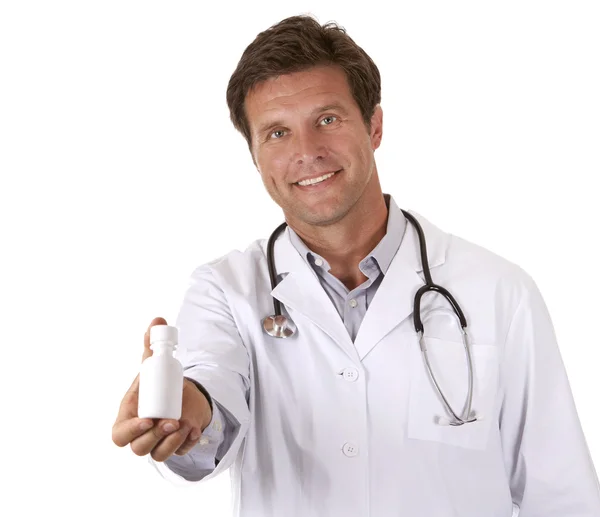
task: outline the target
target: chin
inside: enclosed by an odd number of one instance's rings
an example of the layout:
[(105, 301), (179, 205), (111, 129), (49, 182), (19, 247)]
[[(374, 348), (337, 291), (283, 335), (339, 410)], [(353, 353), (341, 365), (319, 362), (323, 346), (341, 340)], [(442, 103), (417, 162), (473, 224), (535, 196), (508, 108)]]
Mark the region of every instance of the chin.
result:
[(336, 223), (346, 215), (346, 211), (341, 210), (339, 206), (336, 210), (310, 211), (304, 211), (298, 215), (298, 219), (302, 220), (304, 223), (316, 226), (328, 226)]

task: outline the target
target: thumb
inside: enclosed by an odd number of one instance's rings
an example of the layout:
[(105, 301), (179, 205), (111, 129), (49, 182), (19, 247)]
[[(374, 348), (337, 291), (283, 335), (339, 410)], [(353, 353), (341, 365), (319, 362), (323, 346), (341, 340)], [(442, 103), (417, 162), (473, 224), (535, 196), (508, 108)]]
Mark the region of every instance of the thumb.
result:
[(150, 330), (153, 326), (158, 325), (168, 325), (165, 319), (161, 317), (155, 317), (151, 322), (144, 336), (144, 350), (142, 358), (142, 362), (147, 358), (152, 355), (152, 351), (150, 348)]

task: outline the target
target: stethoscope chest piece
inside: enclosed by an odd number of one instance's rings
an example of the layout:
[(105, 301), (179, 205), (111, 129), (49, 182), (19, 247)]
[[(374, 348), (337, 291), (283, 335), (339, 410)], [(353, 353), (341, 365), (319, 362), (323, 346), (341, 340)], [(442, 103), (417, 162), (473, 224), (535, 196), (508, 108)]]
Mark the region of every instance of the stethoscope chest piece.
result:
[(292, 322), (288, 320), (288, 318), (282, 315), (275, 315), (264, 318), (262, 323), (265, 331), (269, 336), (280, 338), (286, 338), (294, 335), (295, 329)]

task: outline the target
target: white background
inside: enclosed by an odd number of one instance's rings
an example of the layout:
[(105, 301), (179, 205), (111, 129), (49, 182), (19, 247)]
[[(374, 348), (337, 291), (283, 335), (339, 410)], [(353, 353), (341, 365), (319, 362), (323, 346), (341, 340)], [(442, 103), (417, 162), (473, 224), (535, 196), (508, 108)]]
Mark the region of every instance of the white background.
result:
[(231, 125), (225, 99), (227, 83), (244, 49), (259, 32), (288, 16), (312, 12), (321, 23), (336, 20), (372, 57), (381, 71), (385, 137), (376, 157), (383, 189), (392, 194), (402, 208), (416, 210), (439, 227), (485, 247), (520, 265), (535, 278), (550, 309), (588, 443), (598, 469), (600, 458), (598, 300), (598, 190), (600, 126), (600, 6), (595, 1), (413, 2), (314, 2), (254, 2), (248, 4), (139, 1), (1, 2), (0, 17), (1, 326), (2, 440), (3, 502), (13, 515), (59, 514), (63, 516), (146, 515), (230, 515), (229, 480), (227, 473), (194, 489), (174, 488), (127, 448), (120, 449), (111, 442), (111, 429), (121, 398), (139, 368), (143, 335), (152, 318), (160, 315), (173, 323), (190, 273), (196, 266), (265, 237), (284, 219), (280, 210), (267, 195), (242, 138)]

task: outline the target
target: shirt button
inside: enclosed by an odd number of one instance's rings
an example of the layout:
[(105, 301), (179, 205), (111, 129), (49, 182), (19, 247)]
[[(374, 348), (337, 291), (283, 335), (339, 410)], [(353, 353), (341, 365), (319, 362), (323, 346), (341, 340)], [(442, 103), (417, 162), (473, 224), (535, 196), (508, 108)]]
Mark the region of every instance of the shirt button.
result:
[(358, 455), (358, 448), (355, 444), (348, 442), (343, 445), (342, 452), (348, 457), (354, 457)]
[(355, 308), (358, 304), (359, 303), (355, 300), (357, 299), (351, 299), (349, 303), (349, 305), (353, 308)]
[(343, 370), (343, 378), (347, 381), (352, 382), (356, 381), (359, 377), (359, 370), (353, 367), (348, 367)]
[(322, 266), (324, 262), (323, 261), (321, 258), (317, 258), (315, 261), (315, 264), (320, 267)]

